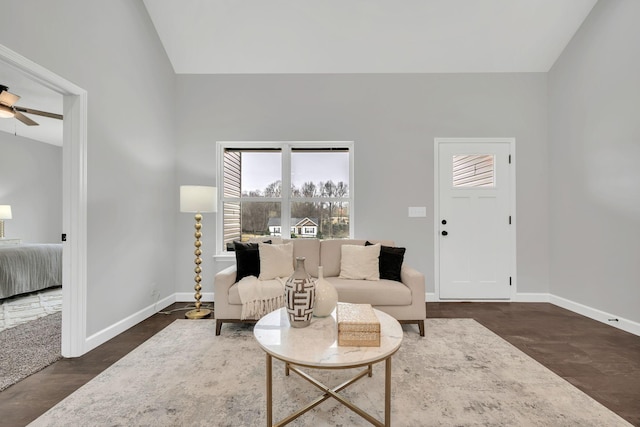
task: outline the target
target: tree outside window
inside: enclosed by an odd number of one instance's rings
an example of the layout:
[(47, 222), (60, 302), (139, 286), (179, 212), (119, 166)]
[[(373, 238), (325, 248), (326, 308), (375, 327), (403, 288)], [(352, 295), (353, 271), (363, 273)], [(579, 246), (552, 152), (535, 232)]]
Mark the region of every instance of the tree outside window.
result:
[(219, 142), (219, 157), (222, 161), (219, 168), (222, 172), (219, 182), (223, 182), (219, 203), (223, 208), (220, 218), (222, 232), (219, 238), (219, 247), (226, 248), (227, 244), (235, 240), (246, 241), (253, 237), (278, 236), (285, 238), (350, 238), (353, 225), (350, 208), (353, 204), (352, 175), (353, 142)]

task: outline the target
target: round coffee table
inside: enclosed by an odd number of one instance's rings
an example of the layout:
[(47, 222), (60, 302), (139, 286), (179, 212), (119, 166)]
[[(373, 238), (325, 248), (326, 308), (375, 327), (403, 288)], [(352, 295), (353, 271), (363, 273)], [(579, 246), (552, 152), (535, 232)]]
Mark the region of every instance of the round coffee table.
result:
[[(261, 318), (254, 327), (254, 336), (266, 354), (267, 410), (267, 426), (281, 426), (285, 425), (329, 398), (334, 398), (376, 426), (389, 426), (391, 418), (390, 402), (391, 394), (391, 358), (401, 346), (403, 331), (398, 321), (386, 313), (373, 309), (380, 323), (381, 333), (379, 347), (352, 347), (338, 346), (337, 334), (336, 310), (330, 316), (323, 318), (313, 318), (310, 326), (303, 328), (291, 328), (285, 308), (281, 308)], [(323, 395), (291, 415), (276, 423), (272, 423), (272, 357), (285, 362), (285, 375), (293, 371), (323, 391)], [(372, 376), (372, 365), (385, 360), (385, 421), (384, 424), (337, 393), (365, 376)], [(353, 378), (334, 388), (326, 386), (303, 371), (299, 367), (319, 369), (348, 369), (362, 367), (367, 367)]]

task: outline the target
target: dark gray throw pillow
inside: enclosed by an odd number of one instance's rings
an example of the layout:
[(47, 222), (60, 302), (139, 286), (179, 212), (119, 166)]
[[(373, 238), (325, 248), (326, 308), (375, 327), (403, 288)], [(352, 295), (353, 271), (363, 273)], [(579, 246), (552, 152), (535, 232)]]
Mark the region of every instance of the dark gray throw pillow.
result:
[[(236, 257), (237, 274), (236, 275), (236, 282), (247, 276), (254, 276), (258, 277), (260, 273), (260, 267), (259, 248), (258, 243), (245, 243), (234, 241), (233, 244)], [(270, 244), (271, 240), (263, 242)]]
[[(385, 246), (381, 245), (379, 260), (379, 270), (380, 278), (390, 280), (401, 281), (401, 277), (400, 273), (406, 248)], [(373, 243), (366, 241), (365, 246), (373, 245)]]

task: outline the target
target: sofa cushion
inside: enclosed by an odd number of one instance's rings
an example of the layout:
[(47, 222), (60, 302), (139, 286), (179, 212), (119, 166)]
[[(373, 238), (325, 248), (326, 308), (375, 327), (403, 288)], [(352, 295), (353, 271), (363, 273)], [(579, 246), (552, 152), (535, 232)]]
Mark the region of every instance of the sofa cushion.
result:
[(341, 246), (347, 244), (364, 246), (366, 240), (359, 240), (347, 239), (343, 240), (339, 239), (331, 239), (329, 240), (322, 240), (320, 243), (320, 263), (323, 267), (323, 273), (325, 277), (330, 277), (339, 276), (340, 272), (341, 254)]
[[(237, 272), (236, 275), (236, 281), (240, 280), (244, 277), (253, 275), (257, 277), (260, 273), (260, 261), (258, 249), (258, 243), (244, 243), (236, 241), (233, 242), (236, 259)], [(271, 243), (268, 241), (264, 243)]]
[(341, 248), (341, 267), (339, 277), (348, 279), (379, 280), (380, 276), (379, 269), (380, 243), (372, 246), (344, 245)]
[(288, 277), (292, 275), (294, 271), (293, 264), (293, 243), (277, 245), (269, 244), (261, 242), (259, 246), (260, 270), (258, 279), (263, 280), (272, 280), (279, 277)]
[(403, 306), (410, 305), (412, 301), (411, 289), (400, 282), (382, 279), (377, 281), (370, 281), (346, 279), (342, 279), (338, 277), (325, 277), (326, 280), (333, 284), (338, 292), (340, 302), (366, 304), (370, 304), (374, 306)]
[[(386, 246), (382, 245), (380, 250), (379, 263), (379, 270), (380, 278), (390, 280), (401, 281), (401, 269), (406, 248)], [(366, 241), (365, 246), (373, 245), (373, 243)]]
[(295, 258), (301, 257), (305, 257), (305, 268), (308, 273), (314, 277), (317, 277), (318, 273), (318, 268), (320, 260), (320, 239), (295, 238), (297, 239), (285, 240), (288, 242), (290, 241), (294, 243), (293, 261), (295, 265)]
[[(412, 301), (411, 291), (408, 287), (400, 282), (382, 279), (378, 281), (362, 281), (347, 279), (341, 279), (337, 277), (324, 277), (335, 287), (338, 292), (340, 302), (359, 303), (366, 303), (376, 306), (403, 306), (410, 305)], [(229, 304), (237, 305), (241, 305), (237, 283), (234, 283), (229, 289), (228, 300)]]

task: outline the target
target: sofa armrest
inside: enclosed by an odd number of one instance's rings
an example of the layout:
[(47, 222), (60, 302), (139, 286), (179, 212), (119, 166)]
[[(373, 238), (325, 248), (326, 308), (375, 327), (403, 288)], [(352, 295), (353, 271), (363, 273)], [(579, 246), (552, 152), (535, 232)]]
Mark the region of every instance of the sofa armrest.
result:
[(403, 264), (401, 270), (401, 282), (410, 288), (412, 296), (412, 300), (416, 303), (415, 299), (418, 299), (418, 303), (423, 304), (425, 299), (425, 287), (426, 287), (424, 274), (413, 268)]
[(227, 303), (228, 294), (231, 287), (236, 281), (236, 277), (237, 269), (235, 264), (222, 270), (215, 275), (214, 280), (214, 298), (215, 302), (222, 302)]

